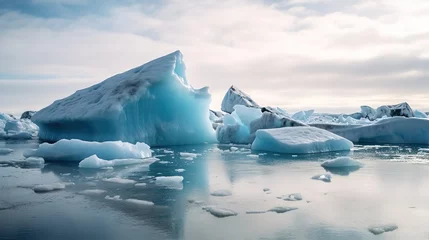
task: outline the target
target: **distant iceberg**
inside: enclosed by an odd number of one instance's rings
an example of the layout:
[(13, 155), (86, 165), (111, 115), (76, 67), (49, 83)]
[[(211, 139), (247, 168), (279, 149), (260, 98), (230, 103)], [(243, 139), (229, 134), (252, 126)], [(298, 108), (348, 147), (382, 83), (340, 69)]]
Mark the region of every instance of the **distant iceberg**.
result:
[(37, 112), (31, 119), (40, 127), (39, 138), (45, 141), (57, 141), (61, 139), (78, 139), (90, 141), (111, 141), (118, 140), (130, 142), (144, 142), (151, 146), (195, 144), (215, 141), (215, 136), (209, 116), (209, 106), (211, 98), (207, 87), (200, 89), (195, 89), (189, 84), (185, 74), (185, 66), (181, 52), (177, 51), (147, 63), (141, 66), (111, 77), (100, 83), (79, 91), (66, 98), (58, 100), (49, 106)]

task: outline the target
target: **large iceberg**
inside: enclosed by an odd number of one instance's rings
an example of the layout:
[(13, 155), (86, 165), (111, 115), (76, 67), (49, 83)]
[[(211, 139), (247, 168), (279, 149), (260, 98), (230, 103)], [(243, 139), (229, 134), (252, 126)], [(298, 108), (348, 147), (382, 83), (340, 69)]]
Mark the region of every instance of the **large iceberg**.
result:
[(239, 105), (243, 105), (248, 107), (252, 107), (259, 108), (259, 106), (251, 97), (234, 86), (231, 86), (224, 97), (221, 106), (221, 110), (228, 113), (232, 113), (234, 110), (234, 106)]
[(259, 130), (256, 133), (256, 138), (251, 146), (252, 150), (294, 154), (304, 154), (325, 152), (334, 151), (345, 151), (350, 150), (353, 146), (352, 142), (344, 138), (322, 129), (311, 127), (286, 127), (282, 128)]
[(152, 154), (149, 146), (144, 143), (137, 143), (134, 145), (130, 143), (118, 141), (96, 142), (90, 142), (74, 139), (71, 140), (63, 139), (53, 144), (46, 143), (40, 144), (38, 149), (25, 152), (24, 157), (40, 157), (50, 161), (80, 161), (93, 155), (95, 155), (99, 158), (106, 160), (121, 159), (135, 159), (151, 157)]
[(359, 126), (340, 127), (329, 129), (329, 131), (348, 139), (353, 142), (357, 143), (378, 144), (420, 144), (429, 145), (429, 119), (397, 117), (388, 118), (382, 119), (372, 124)]
[(100, 83), (85, 89), (80, 90), (68, 97), (57, 101), (36, 113), (32, 119), (40, 128), (39, 139), (47, 141), (57, 141), (61, 139), (78, 139), (90, 141), (111, 141), (118, 140), (130, 142), (144, 142), (151, 146), (194, 144), (215, 141), (215, 135), (209, 117), (209, 106), (211, 98), (207, 87), (200, 89), (195, 89), (189, 84), (185, 74), (185, 66), (181, 52), (177, 51), (147, 63), (141, 66), (111, 77)]

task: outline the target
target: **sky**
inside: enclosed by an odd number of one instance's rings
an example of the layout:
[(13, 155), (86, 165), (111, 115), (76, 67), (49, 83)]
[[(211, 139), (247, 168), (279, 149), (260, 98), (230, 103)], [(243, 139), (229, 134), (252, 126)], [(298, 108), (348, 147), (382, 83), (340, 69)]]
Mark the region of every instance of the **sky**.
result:
[(225, 93), (232, 84), (250, 95), (259, 104), (265, 106), (279, 106), (292, 113), (299, 110), (314, 109), (318, 112), (350, 113), (359, 111), (361, 105), (379, 106), (407, 101), (414, 109), (429, 110), (429, 27), (429, 1), (423, 0), (379, 0), (148, 0), (0, 0), (0, 111), (17, 114), (27, 110), (38, 110), (78, 90), (99, 82), (111, 76), (177, 50), (183, 53), (189, 82), (196, 88), (209, 86), (212, 97), (211, 108), (218, 109)]

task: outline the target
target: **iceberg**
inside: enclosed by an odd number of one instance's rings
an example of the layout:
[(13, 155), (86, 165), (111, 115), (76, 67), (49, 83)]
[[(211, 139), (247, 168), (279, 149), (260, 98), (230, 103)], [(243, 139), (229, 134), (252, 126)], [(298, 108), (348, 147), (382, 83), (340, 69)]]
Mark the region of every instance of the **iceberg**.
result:
[(250, 107), (259, 108), (259, 106), (256, 102), (252, 100), (250, 96), (240, 90), (236, 87), (235, 86), (231, 86), (224, 97), (221, 106), (221, 110), (227, 113), (232, 113), (234, 110), (234, 106), (239, 105), (243, 105), (247, 107)]
[(0, 139), (9, 139), (26, 140), (31, 139), (37, 135), (39, 129), (37, 125), (34, 124), (31, 120), (27, 119), (16, 119), (12, 116), (4, 113), (0, 113)]
[(349, 151), (353, 146), (352, 142), (342, 137), (325, 130), (313, 127), (286, 127), (282, 128), (257, 130), (256, 134), (256, 138), (251, 147), (252, 150), (261, 151), (265, 151), (281, 153), (296, 154), (304, 154), (337, 151)]
[(198, 144), (208, 142), (215, 142), (215, 136), (209, 116), (209, 106), (211, 99), (207, 86), (201, 89), (195, 89), (189, 84), (185, 74), (185, 66), (181, 52), (177, 51), (120, 74), (116, 75), (88, 88), (80, 90), (68, 97), (56, 101), (49, 106), (37, 112), (31, 119), (40, 127), (39, 138), (45, 141), (57, 141), (61, 139), (79, 139), (89, 141), (124, 141), (133, 143), (144, 142), (151, 146)]
[(139, 159), (151, 157), (152, 154), (149, 146), (144, 143), (138, 143), (134, 144), (118, 141), (96, 142), (90, 142), (74, 139), (71, 140), (63, 139), (53, 144), (46, 143), (40, 144), (38, 149), (29, 151), (24, 153), (24, 157), (39, 157), (43, 158), (47, 161), (80, 161), (93, 155), (105, 160), (122, 159)]
[(429, 145), (429, 119), (397, 117), (393, 117), (389, 118), (381, 119), (373, 124), (330, 129), (328, 130), (355, 143), (376, 144), (416, 144)]
[(381, 106), (376, 109), (374, 109), (368, 106), (361, 106), (361, 113), (363, 118), (367, 118), (372, 121), (385, 116), (388, 117), (402, 116), (405, 117), (415, 117), (414, 112), (410, 106), (407, 102), (404, 102), (399, 104), (393, 105), (385, 105)]

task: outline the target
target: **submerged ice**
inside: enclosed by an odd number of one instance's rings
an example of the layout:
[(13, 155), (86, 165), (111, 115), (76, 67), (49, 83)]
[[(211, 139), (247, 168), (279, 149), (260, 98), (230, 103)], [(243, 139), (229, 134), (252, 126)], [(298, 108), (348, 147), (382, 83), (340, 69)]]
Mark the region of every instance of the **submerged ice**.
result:
[(207, 87), (200, 89), (195, 89), (189, 84), (185, 74), (185, 66), (181, 52), (177, 51), (120, 74), (116, 75), (88, 88), (80, 90), (68, 97), (56, 101), (49, 106), (37, 112), (31, 119), (40, 127), (39, 138), (48, 141), (57, 141), (61, 139), (78, 139), (90, 141), (111, 141), (118, 140), (130, 142), (144, 142), (151, 146), (194, 144), (215, 141), (215, 135), (209, 117), (209, 105), (211, 97)]

